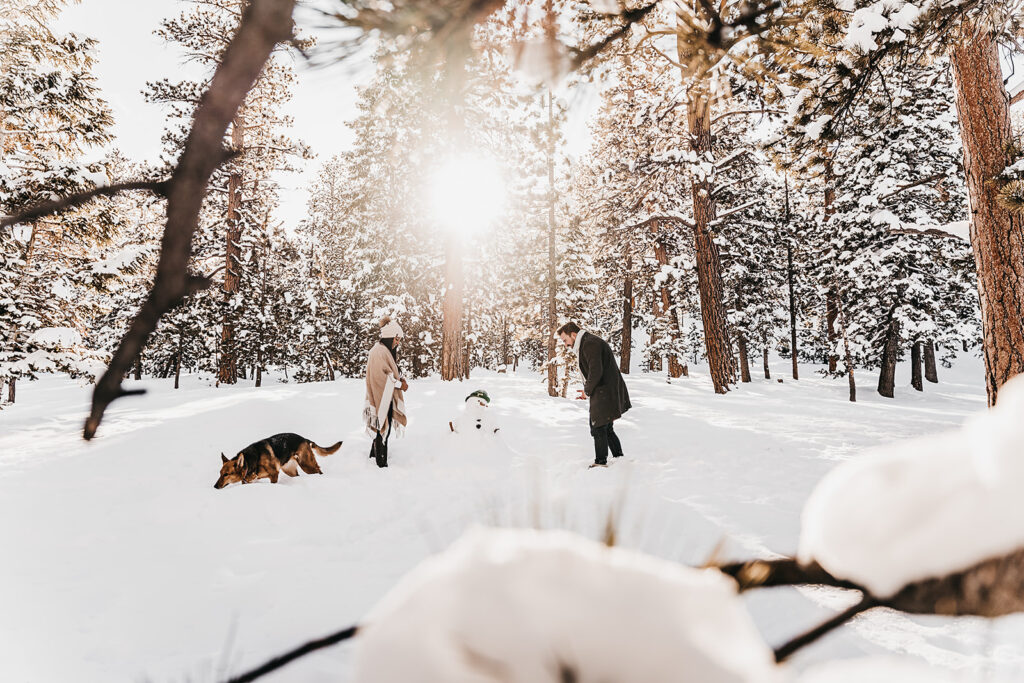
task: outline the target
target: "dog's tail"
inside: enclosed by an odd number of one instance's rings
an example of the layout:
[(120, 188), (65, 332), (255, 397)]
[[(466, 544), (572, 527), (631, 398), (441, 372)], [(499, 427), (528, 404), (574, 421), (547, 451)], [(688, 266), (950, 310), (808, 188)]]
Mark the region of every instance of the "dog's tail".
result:
[(327, 448), (322, 447), (310, 441), (310, 445), (319, 455), (324, 456), (331, 454), (335, 452), (341, 447), (343, 442), (340, 441), (333, 445)]

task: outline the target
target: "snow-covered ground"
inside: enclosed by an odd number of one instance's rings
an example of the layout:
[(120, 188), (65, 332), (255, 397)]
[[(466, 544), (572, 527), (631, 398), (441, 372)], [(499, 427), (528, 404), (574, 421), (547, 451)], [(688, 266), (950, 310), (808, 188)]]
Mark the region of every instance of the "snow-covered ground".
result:
[[(760, 380), (718, 397), (703, 374), (669, 383), (657, 375), (627, 377), (634, 408), (616, 427), (628, 456), (605, 470), (587, 470), (593, 458), (584, 402), (547, 397), (539, 374), (509, 376), (479, 371), (466, 383), (415, 380), (406, 396), (410, 419), (407, 438), (392, 440), (389, 470), (380, 470), (368, 459), (369, 443), (359, 424), (365, 385), (358, 379), (319, 384), (218, 388), (193, 375), (177, 391), (166, 381), (144, 381), (151, 393), (114, 404), (93, 444), (79, 440), (90, 388), (57, 377), (19, 385), (18, 404), (0, 413), (0, 681), (214, 681), (257, 664), (297, 644), (358, 621), (406, 572), (477, 524), (565, 528), (598, 539), (613, 518), (617, 544), (690, 565), (796, 551), (802, 507), (813, 487), (831, 467), (870, 445), (954, 428), (985, 405), (980, 359), (964, 358), (922, 394), (910, 390), (901, 366), (896, 400), (882, 399), (872, 390), (876, 377), (862, 371), (859, 403), (847, 402), (845, 380), (824, 380), (805, 367), (801, 381)], [(904, 656), (957, 672), (959, 680), (1010, 681), (1024, 669), (1024, 618), (985, 620), (910, 617), (877, 609), (799, 653), (788, 666), (798, 671), (828, 659), (871, 655)], [(325, 474), (214, 490), (222, 451), (230, 456), (251, 442), (280, 431), (295, 431), (325, 446), (343, 438), (341, 451), (320, 460)], [(839, 592), (781, 589), (751, 593), (744, 599), (768, 644), (778, 645), (851, 602)], [(312, 682), (350, 680), (352, 643), (344, 643), (300, 660), (266, 680)], [(487, 390), (499, 436), (452, 434), (447, 424), (473, 389)], [(773, 372), (787, 378), (788, 364), (779, 360)]]

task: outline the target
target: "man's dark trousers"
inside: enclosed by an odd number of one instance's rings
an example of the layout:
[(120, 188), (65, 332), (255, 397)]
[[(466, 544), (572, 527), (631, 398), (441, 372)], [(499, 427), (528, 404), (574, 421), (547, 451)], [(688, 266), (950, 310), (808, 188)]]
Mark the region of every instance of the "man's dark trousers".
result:
[(613, 457), (622, 457), (623, 453), (621, 445), (619, 440), (613, 429), (613, 422), (597, 427), (591, 427), (591, 433), (595, 441), (595, 463), (602, 465), (607, 464), (607, 455), (610, 446)]

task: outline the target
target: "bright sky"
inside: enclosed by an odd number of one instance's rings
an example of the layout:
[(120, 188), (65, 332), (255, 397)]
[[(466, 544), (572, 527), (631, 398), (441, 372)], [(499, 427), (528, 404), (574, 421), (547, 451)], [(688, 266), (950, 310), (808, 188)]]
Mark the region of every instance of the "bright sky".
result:
[[(56, 27), (58, 32), (72, 32), (99, 40), (96, 72), (103, 95), (113, 109), (118, 148), (130, 159), (141, 162), (157, 162), (162, 151), (161, 140), (166, 115), (160, 107), (145, 102), (142, 92), (148, 80), (185, 77), (190, 68), (183, 64), (177, 46), (167, 44), (154, 34), (163, 18), (180, 13), (187, 5), (180, 0), (83, 0), (65, 11)], [(299, 59), (297, 63), (298, 81), (294, 97), (288, 108), (295, 121), (293, 136), (307, 143), (317, 155), (300, 173), (284, 174), (280, 177), (282, 206), (278, 216), (288, 228), (292, 228), (305, 216), (306, 188), (317, 169), (334, 155), (348, 148), (352, 142), (351, 132), (344, 123), (355, 116), (355, 86), (371, 77), (370, 69), (354, 70), (349, 66), (311, 68)], [(570, 153), (581, 153), (590, 139), (586, 121), (597, 105), (597, 96), (588, 88), (573, 99), (567, 140)], [(307, 13), (298, 20), (306, 35), (316, 35), (307, 24), (312, 24)]]
[[(118, 148), (134, 161), (156, 162), (162, 150), (161, 139), (166, 115), (159, 106), (146, 103), (142, 94), (147, 80), (182, 77), (188, 73), (175, 46), (164, 43), (154, 32), (163, 18), (180, 12), (186, 4), (177, 0), (82, 0), (81, 4), (70, 6), (63, 14), (56, 28), (60, 32), (73, 32), (99, 40), (97, 74), (103, 95), (113, 109)], [(351, 143), (350, 130), (343, 124), (355, 114), (355, 84), (366, 74), (352, 74), (348, 68), (310, 68), (300, 61), (296, 64), (299, 76), (294, 99), (288, 108), (295, 121), (294, 136), (308, 143), (318, 156), (306, 164), (306, 173), (282, 175), (282, 205), (279, 217), (291, 228), (304, 216), (306, 197), (305, 189), (314, 172), (332, 156), (346, 149)]]

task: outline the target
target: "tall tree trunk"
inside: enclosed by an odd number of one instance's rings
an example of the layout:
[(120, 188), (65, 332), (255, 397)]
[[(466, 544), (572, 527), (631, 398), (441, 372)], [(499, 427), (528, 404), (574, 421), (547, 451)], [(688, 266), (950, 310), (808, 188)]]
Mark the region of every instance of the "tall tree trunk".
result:
[(740, 361), (741, 379), (742, 383), (750, 383), (751, 380), (747, 344), (745, 336), (743, 333), (738, 333), (737, 337), (738, 341), (738, 348)]
[[(840, 305), (839, 294), (834, 288), (830, 287), (826, 293), (826, 314), (827, 338), (829, 343), (828, 358), (829, 373), (833, 374), (837, 373), (838, 357), (836, 350), (840, 335), (839, 331), (835, 328)], [(833, 183), (834, 179), (831, 158), (825, 162), (825, 186), (823, 198), (824, 215), (826, 223), (835, 212), (834, 205), (835, 191)]]
[(839, 304), (839, 296), (833, 289), (829, 289), (826, 293), (826, 316), (827, 338), (829, 346), (828, 353), (828, 370), (830, 374), (834, 375), (838, 373), (838, 355), (836, 352), (836, 347), (840, 338), (840, 332), (837, 327)]
[(14, 404), (16, 400), (16, 390), (17, 378), (11, 377), (8, 381), (8, 403)]
[(934, 340), (928, 340), (924, 348), (924, 357), (925, 379), (930, 382), (934, 383), (938, 383), (935, 352), (935, 347)]
[(841, 335), (844, 347), (846, 368), (849, 388), (849, 402), (856, 402), (856, 386), (854, 374), (854, 367), (852, 354), (848, 336), (846, 323), (841, 301), (838, 302), (838, 318), (841, 330)]
[(629, 374), (631, 355), (631, 345), (633, 301), (632, 254), (631, 248), (627, 253), (623, 290), (623, 308), (620, 359), (620, 373)]
[[(661, 290), (661, 305), (660, 312), (662, 316), (669, 316), (669, 338), (674, 346), (678, 341), (680, 336), (679, 323), (672, 302), (671, 294), (667, 285), (662, 285)], [(668, 371), (670, 377), (677, 378), (683, 375), (683, 365), (674, 350), (667, 353)], [(660, 267), (668, 265), (667, 247), (662, 239), (658, 239), (655, 244), (655, 256)], [(658, 231), (659, 227), (655, 224), (653, 229)]]
[(503, 373), (508, 372), (509, 358), (509, 318), (503, 316), (502, 321), (502, 365), (501, 370)]
[(1008, 98), (1003, 81), (997, 43), (988, 29), (965, 21), (959, 37), (950, 54), (955, 84), (957, 109), (964, 154), (964, 163), (971, 209), (970, 236), (977, 271), (982, 320), (988, 405), (995, 405), (1000, 387), (1013, 376), (1024, 371), (1024, 215), (1012, 213), (997, 202), (997, 194), (1001, 187), (1000, 174), (1011, 161), (1012, 135)]
[[(724, 300), (724, 285), (719, 251), (710, 225), (715, 218), (715, 208), (710, 177), (705, 176), (698, 178), (695, 174), (691, 183), (693, 210), (693, 233), (702, 319), (710, 373), (716, 393), (726, 393), (736, 378), (736, 369)], [(710, 90), (708, 79), (702, 76), (696, 83), (683, 67), (681, 71), (684, 81), (691, 78), (687, 94), (687, 119), (691, 148), (701, 163), (712, 161)], [(680, 64), (688, 64), (687, 54), (690, 48), (679, 32), (676, 44)]]
[(922, 364), (923, 366), (922, 352), (923, 342), (917, 341), (912, 343), (911, 350), (912, 379), (911, 383), (913, 388), (918, 391), (923, 391)]
[[(650, 337), (650, 347), (653, 348), (657, 342), (658, 338), (657, 326), (656, 321), (661, 317), (660, 304), (660, 293), (655, 290), (652, 293), (652, 313), (656, 323), (651, 326)], [(663, 360), (661, 354), (656, 353), (652, 353), (649, 364), (650, 371), (661, 371), (663, 368)]]
[[(793, 251), (792, 242), (787, 234), (787, 273), (789, 300), (792, 376), (794, 380), (799, 380), (798, 363), (797, 309), (795, 295), (795, 276), (793, 260)], [(789, 226), (790, 214), (788, 183), (788, 173), (785, 177), (785, 218), (787, 226)]]
[[(709, 179), (695, 177), (691, 184), (694, 220), (693, 225), (694, 243), (702, 317), (710, 372), (716, 393), (726, 393), (736, 378), (736, 370), (724, 301), (724, 284), (718, 246), (715, 242), (711, 224), (715, 217), (715, 207), (712, 197), (712, 187)], [(711, 160), (711, 140), (709, 95), (706, 90), (694, 88), (689, 92), (688, 121), (692, 148), (700, 160)]]
[(134, 367), (134, 380), (142, 380), (142, 366), (141, 351), (136, 357)]
[(258, 263), (254, 264), (260, 271), (260, 283), (261, 287), (260, 298), (260, 320), (257, 343), (257, 348), (256, 369), (254, 373), (256, 387), (262, 387), (262, 370), (264, 363), (264, 350), (267, 342), (266, 337), (266, 308), (267, 278), (266, 265), (267, 261), (266, 244), (263, 244), (261, 251), (261, 256)]
[(556, 345), (555, 335), (558, 327), (556, 305), (556, 235), (554, 169), (555, 163), (553, 101), (553, 95), (549, 89), (548, 96), (548, 128), (547, 151), (548, 189), (548, 289), (547, 380), (549, 396), (558, 396), (557, 377), (557, 366), (555, 365)]
[(769, 363), (769, 352), (767, 344), (767, 339), (765, 339), (763, 349), (763, 363), (764, 379), (771, 379)]
[(899, 343), (899, 322), (894, 317), (894, 311), (890, 310), (888, 320), (880, 366), (880, 372), (878, 386), (878, 393), (884, 397), (894, 398), (895, 374)]
[(180, 375), (182, 355), (182, 334), (179, 330), (177, 349), (175, 355), (175, 361), (174, 388), (177, 389), (180, 387)]
[[(241, 270), (241, 229), (240, 212), (242, 197), (242, 173), (240, 163), (236, 163), (228, 181), (228, 203), (226, 221), (225, 246), (226, 254), (223, 290), (225, 309), (222, 328), (218, 378), (220, 383), (233, 384), (237, 382), (238, 374), (235, 326), (236, 312), (231, 309), (230, 302), (239, 289)], [(235, 150), (244, 150), (244, 114), (240, 109), (232, 124), (231, 143)]]
[(449, 236), (446, 240), (446, 288), (443, 306), (441, 375), (444, 381), (461, 380), (463, 376), (463, 364), (462, 348), (464, 280), (461, 251), (454, 236)]
[(471, 307), (467, 310), (465, 318), (466, 322), (466, 334), (464, 340), (463, 365), (463, 378), (468, 380), (470, 377), (470, 370), (472, 346), (471, 338), (472, 330), (472, 312)]

